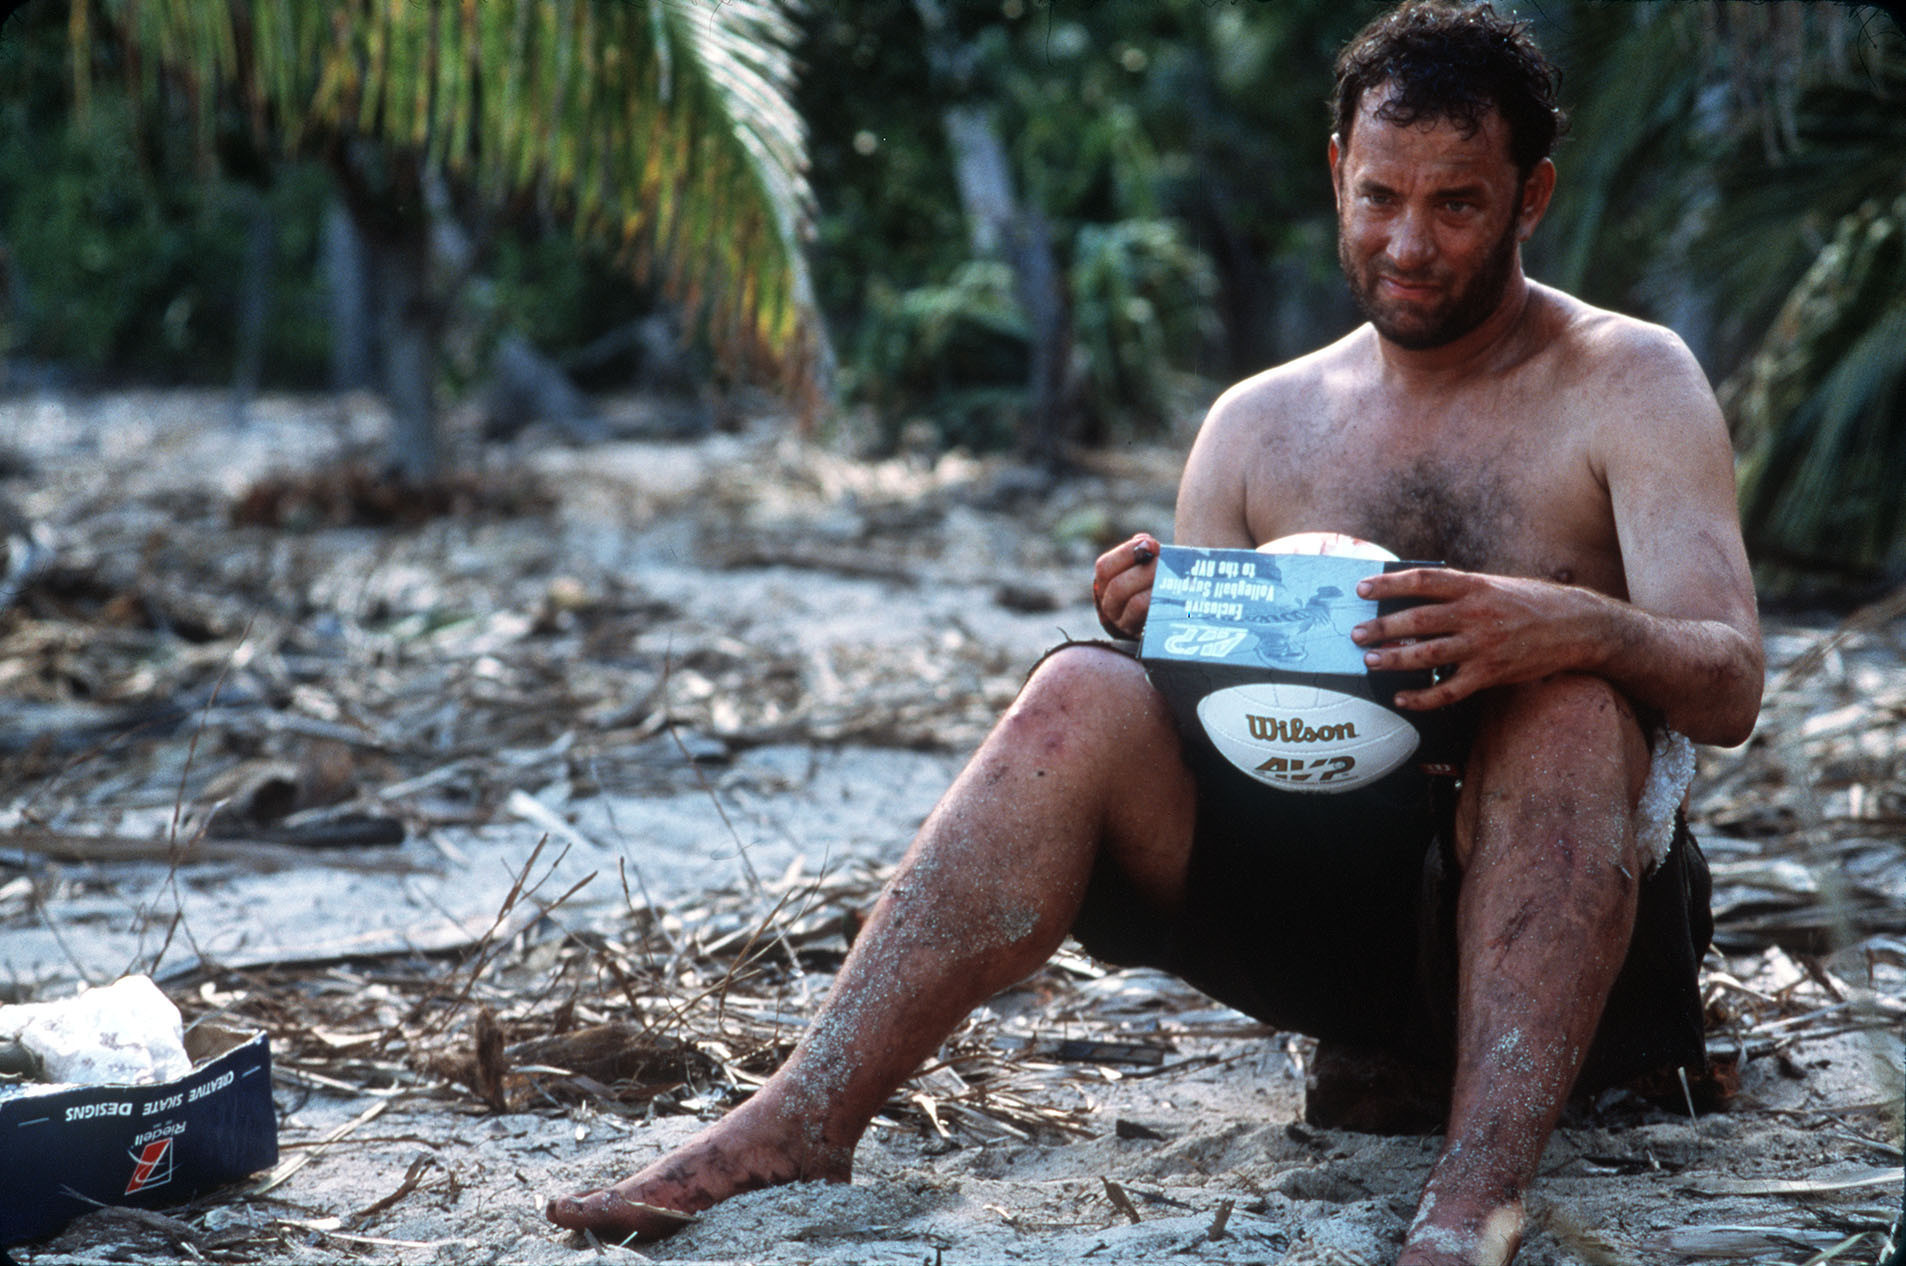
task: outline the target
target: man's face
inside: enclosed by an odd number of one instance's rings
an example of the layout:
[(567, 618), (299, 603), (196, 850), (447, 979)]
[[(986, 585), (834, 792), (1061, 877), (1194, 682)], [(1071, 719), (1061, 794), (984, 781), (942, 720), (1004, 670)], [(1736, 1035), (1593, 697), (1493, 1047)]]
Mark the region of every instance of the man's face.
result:
[(1346, 149), (1333, 138), (1331, 152), (1338, 208), (1340, 261), (1359, 307), (1382, 337), (1409, 349), (1441, 347), (1476, 328), (1499, 306), (1517, 263), (1517, 248), (1543, 207), (1530, 204), (1509, 153), (1507, 124), (1493, 111), (1473, 136), (1466, 137), (1448, 120), (1400, 127), (1375, 116), (1385, 94), (1381, 87), (1364, 97)]

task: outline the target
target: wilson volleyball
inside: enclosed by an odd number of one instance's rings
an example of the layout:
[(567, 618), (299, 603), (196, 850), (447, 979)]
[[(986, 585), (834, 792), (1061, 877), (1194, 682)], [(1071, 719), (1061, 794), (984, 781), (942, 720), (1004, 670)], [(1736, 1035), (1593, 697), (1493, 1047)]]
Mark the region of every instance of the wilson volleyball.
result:
[(1259, 546), (1256, 552), (1277, 555), (1323, 555), (1359, 558), (1377, 561), (1398, 561), (1398, 556), (1383, 546), (1344, 533), (1312, 531), (1290, 534)]
[(1395, 555), (1379, 545), (1338, 532), (1308, 532), (1278, 538), (1253, 551), (1166, 546), (1161, 552), (1140, 656), (1186, 734), (1195, 733), (1246, 776), (1277, 789), (1307, 793), (1349, 792), (1383, 778), (1435, 745), (1423, 735), (1422, 718), (1393, 710), (1386, 702), (1407, 683), (1390, 675), (1372, 678), (1349, 630), (1378, 613), (1378, 604), (1355, 594), (1359, 581), (1396, 563)]
[(1197, 722), (1218, 752), (1243, 773), (1277, 789), (1299, 792), (1339, 793), (1365, 786), (1396, 770), (1413, 756), (1420, 740), (1415, 726), (1402, 715), (1366, 698), (1313, 685), (1260, 680), (1217, 690), (1197, 702)]

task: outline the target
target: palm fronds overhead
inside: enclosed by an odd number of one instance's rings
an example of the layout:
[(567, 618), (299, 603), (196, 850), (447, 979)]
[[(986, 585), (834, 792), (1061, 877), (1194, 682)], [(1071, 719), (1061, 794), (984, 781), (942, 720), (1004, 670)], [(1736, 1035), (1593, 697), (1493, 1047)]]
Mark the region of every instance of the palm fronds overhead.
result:
[(1743, 516), (1756, 554), (1776, 564), (1822, 565), (1860, 575), (1896, 569), (1906, 558), (1906, 373), (1906, 194), (1889, 205), (1872, 202), (1846, 217), (1792, 292), (1755, 357), (1724, 394), (1737, 423)]
[(1864, 586), (1906, 565), (1906, 359), (1906, 42), (1896, 28), (1850, 7), (1798, 4), (1594, 5), (1572, 8), (1566, 62), (1582, 71), (1573, 135), (1558, 159), (1571, 183), (1555, 217), (1559, 281), (1598, 302), (1641, 310), (1684, 328), (1717, 378), (1736, 440), (1743, 525), (1764, 586), (1778, 591), (1810, 575)]
[(1628, 264), (1618, 285), (1631, 285), (1633, 263), (1684, 211), (1681, 191), (1637, 184), (1634, 176), (1674, 168), (1695, 143), (1690, 137), (1693, 102), (1711, 76), (1690, 6), (1593, 6), (1572, 11), (1575, 27), (1557, 39), (1570, 72), (1570, 130), (1555, 158), (1567, 196), (1558, 197), (1549, 217), (1553, 280), (1572, 293), (1593, 289), (1614, 263)]
[(810, 375), (826, 354), (801, 252), (812, 219), (803, 127), (791, 104), (794, 0), (166, 0), (73, 0), (70, 22), (83, 102), (88, 43), (105, 34), (150, 107), (183, 99), (207, 143), (220, 125), (249, 128), (255, 141), (293, 153), (317, 153), (361, 137), (413, 155), (494, 204), (528, 198), (572, 220), (581, 236), (611, 245), (640, 273), (650, 273), (704, 322), (715, 347), (735, 363)]
[(1718, 170), (1718, 197), (1689, 261), (1713, 280), (1730, 301), (1717, 331), (1733, 340), (1757, 330), (1745, 360), (1720, 391), (1735, 429), (1743, 522), (1766, 581), (1780, 588), (1799, 568), (1869, 582), (1906, 567), (1906, 327), (1906, 53), (1896, 38), (1869, 49), (1857, 74), (1823, 75), (1796, 97), (1783, 153), (1769, 164), (1735, 159)]

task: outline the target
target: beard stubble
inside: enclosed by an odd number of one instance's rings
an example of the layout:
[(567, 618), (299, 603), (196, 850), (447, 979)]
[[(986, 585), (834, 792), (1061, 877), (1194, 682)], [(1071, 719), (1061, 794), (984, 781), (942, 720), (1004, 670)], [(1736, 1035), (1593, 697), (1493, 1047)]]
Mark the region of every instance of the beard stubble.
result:
[(1358, 309), (1383, 338), (1409, 350), (1426, 350), (1447, 345), (1478, 327), (1498, 306), (1507, 288), (1517, 248), (1517, 221), (1513, 213), (1477, 272), (1438, 309), (1431, 312), (1428, 323), (1420, 328), (1401, 325), (1377, 296), (1381, 278), (1375, 256), (1360, 269), (1350, 255), (1341, 219), (1339, 223), (1338, 244), (1339, 261)]

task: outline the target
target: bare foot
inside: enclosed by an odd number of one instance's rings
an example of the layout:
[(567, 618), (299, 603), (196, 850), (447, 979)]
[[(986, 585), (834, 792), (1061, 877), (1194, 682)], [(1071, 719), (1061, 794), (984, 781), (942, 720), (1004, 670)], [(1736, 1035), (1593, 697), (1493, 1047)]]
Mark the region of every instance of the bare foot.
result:
[(1470, 1214), (1459, 1212), (1448, 1199), (1439, 1204), (1431, 1197), (1426, 1196), (1396, 1266), (1505, 1266), (1513, 1260), (1520, 1245), (1524, 1219), (1520, 1201)]
[(807, 1180), (850, 1181), (852, 1148), (833, 1147), (796, 1129), (788, 1131), (764, 1111), (758, 1096), (655, 1163), (608, 1188), (552, 1198), (545, 1214), (555, 1224), (573, 1230), (587, 1230), (604, 1240), (623, 1243), (660, 1239), (693, 1222), (695, 1214), (733, 1195), (765, 1187)]

